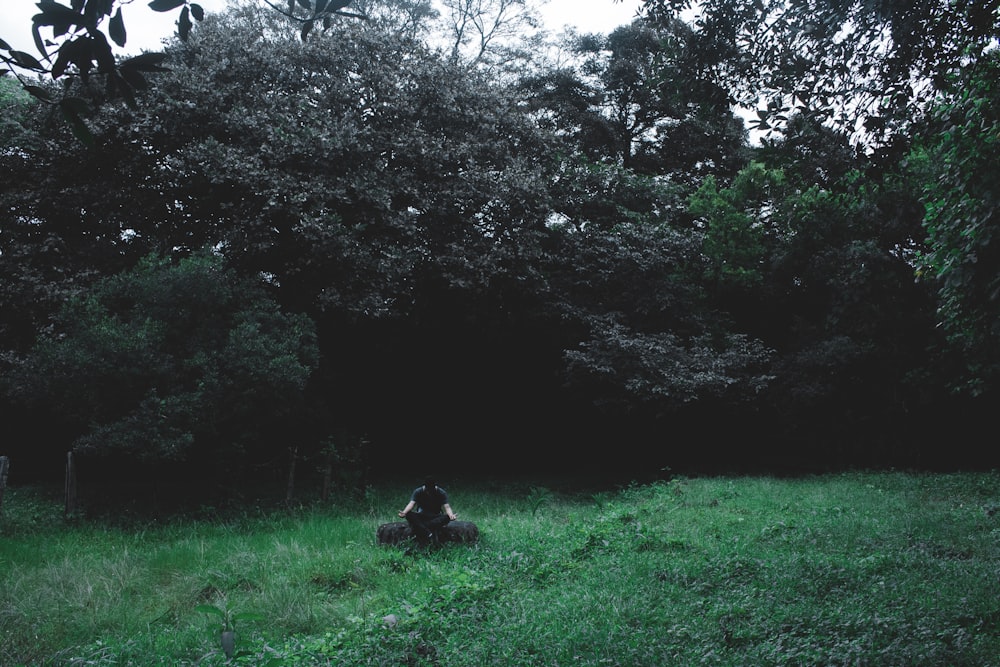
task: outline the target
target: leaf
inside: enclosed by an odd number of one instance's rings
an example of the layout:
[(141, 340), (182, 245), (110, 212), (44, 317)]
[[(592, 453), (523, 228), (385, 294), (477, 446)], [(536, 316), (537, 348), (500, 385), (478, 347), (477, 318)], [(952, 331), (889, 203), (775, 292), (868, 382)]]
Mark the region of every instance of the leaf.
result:
[(44, 88), (34, 85), (27, 84), (23, 86), (25, 90), (37, 98), (48, 103), (52, 103), (54, 100), (49, 92)]
[(52, 66), (51, 75), (53, 79), (58, 78), (63, 74), (71, 61), (71, 56), (75, 48), (75, 41), (64, 42), (60, 48), (56, 59)]
[(20, 66), (27, 69), (31, 69), (37, 71), (45, 71), (45, 70), (41, 63), (35, 58), (32, 55), (22, 51), (12, 50), (10, 53), (11, 58)]
[(148, 83), (144, 76), (136, 69), (120, 67), (119, 72), (123, 79), (133, 88), (139, 90), (146, 90), (148, 87)]
[(192, 22), (190, 18), (190, 12), (189, 7), (185, 6), (180, 15), (178, 22), (178, 34), (181, 41), (185, 41), (188, 39), (192, 26)]
[(32, 35), (35, 46), (39, 53), (44, 54), (48, 53), (42, 40), (39, 30), (39, 24), (33, 22), (32, 27)]
[(116, 71), (110, 75), (108, 82), (109, 89), (117, 89), (121, 94), (127, 106), (135, 111), (139, 108), (134, 94), (133, 88), (130, 84), (120, 72)]
[(60, 109), (65, 119), (69, 122), (73, 134), (83, 143), (89, 147), (93, 147), (95, 144), (94, 136), (83, 120), (80, 114), (77, 110), (78, 106), (72, 103), (67, 103), (67, 99), (60, 102)]
[(119, 8), (118, 11), (109, 23), (109, 34), (112, 40), (120, 47), (124, 47), (126, 43), (126, 32), (123, 20), (121, 8)]
[(33, 22), (39, 25), (56, 26), (63, 28), (63, 32), (70, 25), (83, 25), (85, 22), (84, 16), (72, 9), (56, 3), (47, 4), (39, 2), (38, 6), (41, 11), (32, 18)]
[(308, 20), (303, 24), (300, 35), (302, 40), (305, 41), (308, 35), (314, 26), (314, 21)]
[(86, 100), (82, 98), (73, 96), (64, 98), (60, 101), (60, 105), (64, 106), (81, 115), (90, 113), (91, 109)]
[(2, 39), (0, 39), (0, 49), (10, 51), (11, 49), (10, 45), (5, 41)]
[(216, 616), (220, 618), (225, 619), (225, 614), (222, 610), (217, 607), (213, 605), (202, 604), (195, 607), (195, 611), (212, 615)]
[(160, 65), (167, 58), (167, 54), (160, 52), (148, 52), (128, 59), (121, 63), (120, 68), (124, 69), (126, 68), (138, 71), (153, 71), (166, 72), (171, 70)]
[(149, 2), (149, 6), (153, 11), (162, 12), (166, 12), (177, 8), (185, 4), (186, 0), (152, 0)]
[(91, 43), (93, 56), (97, 63), (100, 71), (107, 72), (115, 70), (116, 61), (110, 44), (102, 32), (98, 31), (92, 31), (90, 43)]
[(190, 6), (192, 16), (195, 20), (200, 22), (204, 20), (204, 9), (200, 4), (192, 3)]

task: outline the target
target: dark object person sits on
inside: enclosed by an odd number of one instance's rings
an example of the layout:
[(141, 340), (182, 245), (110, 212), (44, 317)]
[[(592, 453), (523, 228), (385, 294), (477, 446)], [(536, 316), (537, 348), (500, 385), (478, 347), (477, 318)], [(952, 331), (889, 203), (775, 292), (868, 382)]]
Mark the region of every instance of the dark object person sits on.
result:
[(398, 516), (406, 519), (418, 543), (425, 544), (432, 542), (438, 543), (438, 531), (452, 521), (456, 520), (457, 516), (450, 507), (447, 492), (432, 478), (427, 478), (422, 486), (418, 487), (412, 492), (410, 500), (404, 509), (399, 512)]

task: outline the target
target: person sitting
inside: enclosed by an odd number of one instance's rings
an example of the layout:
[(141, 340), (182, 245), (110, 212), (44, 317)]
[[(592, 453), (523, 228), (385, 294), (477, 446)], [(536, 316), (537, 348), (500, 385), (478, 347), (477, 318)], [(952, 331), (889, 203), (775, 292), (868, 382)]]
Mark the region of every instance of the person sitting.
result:
[(457, 516), (452, 509), (445, 489), (437, 485), (435, 479), (428, 477), (422, 486), (415, 488), (407, 505), (398, 513), (399, 517), (406, 519), (415, 537), (420, 544), (439, 543), (438, 531), (452, 521), (456, 520)]

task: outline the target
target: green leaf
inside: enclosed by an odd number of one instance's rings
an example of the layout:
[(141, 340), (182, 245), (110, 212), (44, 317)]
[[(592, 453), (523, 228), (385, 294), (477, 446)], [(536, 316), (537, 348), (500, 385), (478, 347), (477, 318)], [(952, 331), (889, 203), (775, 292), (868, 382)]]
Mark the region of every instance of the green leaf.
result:
[(94, 136), (83, 120), (81, 116), (77, 111), (76, 105), (69, 103), (64, 100), (60, 102), (60, 109), (65, 119), (69, 122), (72, 131), (76, 138), (89, 147), (93, 147), (95, 144)]
[(121, 94), (128, 107), (134, 110), (138, 109), (138, 105), (135, 97), (133, 88), (125, 77), (119, 71), (114, 71), (111, 75), (109, 81), (109, 85), (115, 87)]
[(40, 2), (38, 5), (41, 11), (32, 18), (33, 22), (38, 25), (56, 26), (63, 27), (71, 25), (83, 25), (85, 22), (83, 15), (74, 10), (54, 2), (50, 4)]
[(188, 38), (193, 24), (191, 20), (189, 7), (185, 6), (180, 15), (178, 22), (178, 33), (179, 37), (182, 41), (186, 41)]
[(31, 69), (37, 71), (45, 71), (45, 70), (41, 63), (35, 58), (32, 55), (22, 51), (12, 50), (10, 53), (11, 58), (20, 66), (27, 69)]
[(125, 69), (132, 69), (138, 71), (156, 71), (163, 72), (170, 71), (169, 68), (162, 67), (161, 64), (167, 58), (167, 54), (160, 52), (148, 52), (128, 59), (121, 63), (120, 68)]
[(28, 92), (38, 99), (51, 104), (54, 100), (50, 93), (44, 88), (34, 85), (27, 84), (22, 87)]
[(146, 90), (148, 87), (148, 83), (144, 76), (137, 70), (130, 68), (120, 67), (119, 72), (123, 79), (133, 88), (139, 90)]
[(120, 47), (124, 47), (126, 43), (126, 32), (123, 20), (121, 8), (119, 8), (118, 11), (109, 23), (109, 34), (112, 40)]
[(222, 610), (217, 607), (213, 605), (202, 604), (195, 607), (195, 611), (212, 615), (219, 617), (217, 618), (225, 619), (225, 614)]
[(74, 112), (81, 115), (81, 116), (85, 114), (90, 113), (91, 109), (87, 101), (82, 98), (73, 96), (64, 98), (60, 101), (60, 105), (70, 109)]
[(170, 11), (179, 7), (185, 4), (186, 0), (152, 0), (149, 4), (149, 6), (153, 11), (162, 12)]
[(65, 71), (71, 61), (71, 57), (75, 49), (74, 42), (71, 41), (63, 43), (58, 52), (57, 57), (51, 68), (51, 75), (53, 79), (59, 78)]

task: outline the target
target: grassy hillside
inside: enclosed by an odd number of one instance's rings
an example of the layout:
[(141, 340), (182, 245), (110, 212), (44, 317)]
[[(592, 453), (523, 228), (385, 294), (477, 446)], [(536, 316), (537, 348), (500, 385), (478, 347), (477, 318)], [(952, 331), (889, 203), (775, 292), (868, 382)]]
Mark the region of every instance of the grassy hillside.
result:
[(476, 546), (447, 545), (434, 549), (377, 546), (373, 535), (407, 500), (409, 487), (369, 488), (363, 497), (339, 505), (280, 511), (246, 510), (241, 516), (120, 523), (90, 520), (62, 523), (57, 502), (31, 489), (8, 489), (0, 522), (0, 654), (1, 665), (227, 665), (218, 635), (226, 619), (236, 624), (236, 654), (229, 664), (276, 665), (426, 665), (482, 667), (486, 665), (823, 665), (1000, 666), (1000, 474), (915, 475), (902, 473), (856, 473), (803, 478), (695, 478), (601, 491), (526, 482), (506, 484), (452, 480), (446, 485), (460, 518), (478, 523), (482, 538)]

